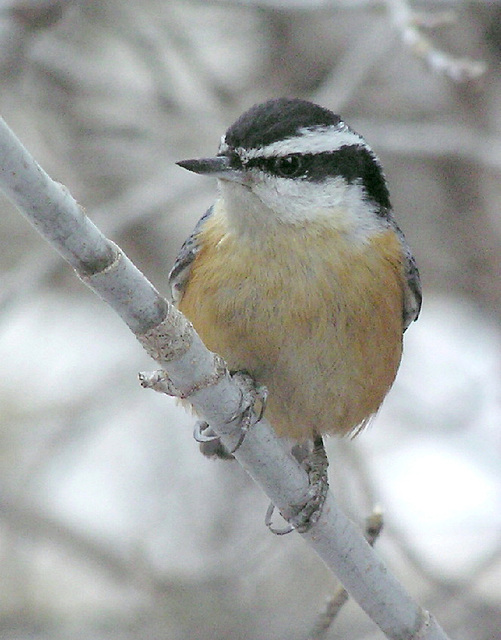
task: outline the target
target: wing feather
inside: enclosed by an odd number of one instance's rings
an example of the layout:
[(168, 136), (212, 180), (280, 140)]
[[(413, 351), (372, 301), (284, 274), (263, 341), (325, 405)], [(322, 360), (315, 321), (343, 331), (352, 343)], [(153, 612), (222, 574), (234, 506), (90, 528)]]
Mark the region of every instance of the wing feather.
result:
[(208, 218), (212, 215), (213, 207), (210, 207), (198, 222), (193, 231), (183, 244), (172, 268), (169, 274), (169, 282), (171, 289), (171, 293), (174, 303), (178, 303), (182, 298), (190, 273), (192, 265), (200, 249), (198, 238), (201, 229)]

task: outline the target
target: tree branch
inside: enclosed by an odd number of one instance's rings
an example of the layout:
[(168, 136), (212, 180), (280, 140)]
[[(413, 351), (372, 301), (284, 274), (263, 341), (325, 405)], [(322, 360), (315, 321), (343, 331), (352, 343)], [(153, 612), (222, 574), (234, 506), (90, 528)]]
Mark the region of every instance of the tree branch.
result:
[[(147, 351), (167, 373), (169, 380), (167, 391), (189, 399), (196, 411), (205, 417), (230, 451), (240, 436), (238, 413), (246, 399), (245, 393), (231, 377), (219, 356), (208, 351), (186, 318), (159, 295), (153, 286), (118, 247), (104, 236), (86, 216), (64, 186), (53, 181), (35, 161), (4, 122), (0, 120), (0, 186), (21, 212), (74, 268), (80, 278), (116, 311), (136, 336)], [(431, 615), (415, 604), (397, 580), (391, 575), (357, 528), (338, 508), (333, 496), (329, 493), (320, 519), (306, 532), (301, 534), (339, 579), (351, 595), (389, 638), (395, 640), (448, 640), (445, 634)], [(289, 519), (309, 495), (308, 477), (266, 421), (254, 425), (235, 454), (238, 461), (263, 489), (285, 518)]]
[(491, 135), (479, 128), (470, 127), (450, 122), (445, 123), (428, 121), (424, 124), (420, 122), (397, 122), (388, 120), (364, 119), (360, 118), (356, 123), (357, 129), (365, 131), (372, 145), (381, 152), (395, 154), (407, 157), (430, 159), (437, 158), (450, 158), (472, 162), (485, 169), (499, 171), (501, 167), (501, 136)]
[[(310, 634), (307, 640), (325, 640), (332, 625), (342, 608), (349, 598), (349, 594), (343, 586), (339, 586), (331, 597), (327, 601), (324, 610), (320, 613)], [(365, 530), (365, 537), (367, 542), (373, 547), (383, 528), (383, 515), (379, 508), (375, 508), (370, 516), (366, 517)]]
[[(408, 47), (413, 54), (422, 59), (433, 72), (445, 75), (455, 82), (460, 83), (477, 79), (485, 73), (487, 66), (483, 61), (476, 61), (469, 58), (459, 58), (437, 48), (430, 39), (424, 35), (423, 28), (430, 28), (434, 21), (426, 18), (421, 14), (416, 17), (412, 11), (408, 0), (386, 0), (390, 17), (395, 27), (399, 32), (403, 43)], [(439, 17), (443, 22), (445, 14), (442, 13)]]

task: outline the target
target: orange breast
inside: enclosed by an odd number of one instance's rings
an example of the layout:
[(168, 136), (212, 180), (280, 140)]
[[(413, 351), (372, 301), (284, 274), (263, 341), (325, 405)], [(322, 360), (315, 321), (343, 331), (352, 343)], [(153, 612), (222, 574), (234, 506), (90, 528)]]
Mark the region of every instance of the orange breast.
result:
[(285, 227), (274, 237), (267, 237), (264, 242), (246, 245), (228, 231), (224, 216), (216, 214), (209, 219), (200, 235), (201, 249), (193, 265), (189, 283), (178, 307), (192, 322), (209, 349), (219, 353), (232, 369), (244, 369), (268, 387), (269, 394), (266, 415), (279, 435), (286, 435), (301, 440), (319, 433), (347, 434), (356, 430), (378, 409), (393, 382), (400, 362), (402, 345), (402, 287), (403, 271), (400, 243), (392, 231), (382, 231), (366, 243), (356, 245), (328, 226), (312, 223), (306, 227)]

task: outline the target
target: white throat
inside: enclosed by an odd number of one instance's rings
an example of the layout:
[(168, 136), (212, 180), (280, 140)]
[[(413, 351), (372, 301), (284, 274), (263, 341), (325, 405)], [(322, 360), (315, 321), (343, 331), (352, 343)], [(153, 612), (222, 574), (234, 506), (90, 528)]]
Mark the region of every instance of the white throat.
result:
[(225, 180), (218, 180), (221, 196), (224, 202), (229, 224), (238, 235), (256, 238), (261, 232), (266, 233), (283, 225), (302, 227), (312, 224), (320, 224), (336, 230), (341, 234), (351, 236), (354, 241), (363, 243), (376, 232), (384, 229), (384, 223), (377, 214), (376, 206), (366, 199), (362, 185), (356, 184), (349, 184), (341, 177), (328, 178), (321, 183), (268, 176), (258, 171), (250, 175), (247, 184)]

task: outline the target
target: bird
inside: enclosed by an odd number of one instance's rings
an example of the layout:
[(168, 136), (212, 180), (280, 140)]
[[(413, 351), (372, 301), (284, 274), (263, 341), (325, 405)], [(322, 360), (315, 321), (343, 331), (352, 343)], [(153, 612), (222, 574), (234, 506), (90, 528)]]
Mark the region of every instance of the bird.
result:
[(183, 245), (169, 275), (173, 301), (190, 321), (208, 348), (224, 358), (231, 372), (244, 372), (260, 389), (266, 389), (265, 415), (278, 436), (297, 444), (315, 443), (318, 450), (324, 435), (353, 436), (361, 432), (378, 410), (393, 383), (401, 360), (404, 331), (419, 315), (422, 298), (419, 272), (412, 251), (396, 222), (382, 165), (367, 141), (331, 110), (303, 99), (283, 97), (256, 104), (240, 116), (222, 136), (216, 157), (182, 160), (178, 166), (204, 176), (217, 178), (218, 196)]

